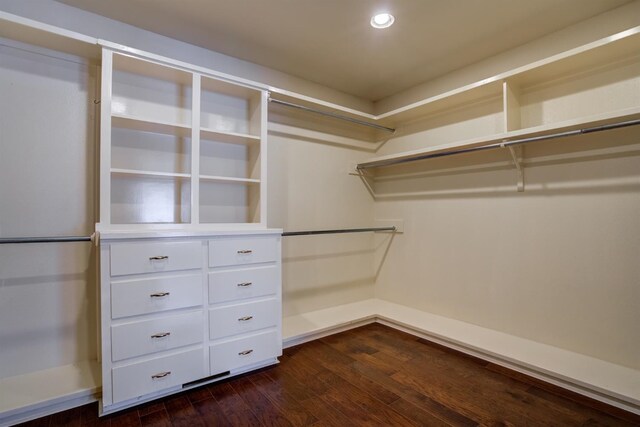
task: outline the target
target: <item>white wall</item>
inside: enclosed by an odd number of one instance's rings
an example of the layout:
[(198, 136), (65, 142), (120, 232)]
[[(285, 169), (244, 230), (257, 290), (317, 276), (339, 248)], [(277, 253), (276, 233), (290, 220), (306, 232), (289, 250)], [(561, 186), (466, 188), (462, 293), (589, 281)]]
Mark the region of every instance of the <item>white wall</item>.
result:
[[(269, 213), (269, 225), (291, 231), (362, 227), (373, 225), (373, 200), (358, 178), (347, 174), (348, 164), (361, 161), (369, 154), (355, 148), (329, 145), (324, 141), (307, 141), (291, 135), (283, 135), (272, 132), (269, 136)], [(373, 297), (373, 235), (361, 234), (285, 237), (283, 241), (283, 313), (287, 316), (343, 304)]]
[[(638, 369), (640, 364), (640, 225), (640, 129), (629, 128), (529, 145), (525, 149), (525, 192), (516, 192), (516, 173), (505, 150), (435, 159), (403, 167), (389, 168), (376, 180), (375, 216), (381, 218), (404, 218), (406, 232), (394, 238), (376, 282), (376, 297)], [(382, 257), (383, 245), (376, 258)]]

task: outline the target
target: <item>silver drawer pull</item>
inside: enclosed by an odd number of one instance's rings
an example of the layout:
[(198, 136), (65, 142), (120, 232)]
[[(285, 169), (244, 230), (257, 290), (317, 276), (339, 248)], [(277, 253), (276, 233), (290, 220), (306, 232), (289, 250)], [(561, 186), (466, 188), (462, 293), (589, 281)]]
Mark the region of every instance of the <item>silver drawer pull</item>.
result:
[(252, 250), (238, 250), (237, 253), (240, 254), (251, 254), (252, 252)]
[(169, 336), (170, 336), (171, 333), (169, 332), (161, 332), (163, 333), (158, 333), (151, 335), (151, 338), (163, 338)]
[(237, 286), (240, 287), (247, 287), (252, 285), (252, 282), (245, 282), (243, 283), (238, 283)]
[(253, 349), (249, 349), (249, 350), (242, 351), (238, 353), (238, 355), (243, 356), (250, 354), (253, 352)]
[(239, 318), (238, 321), (244, 322), (253, 319), (253, 316), (246, 316)]
[(169, 256), (164, 255), (162, 256), (155, 256), (149, 257), (149, 260), (165, 260), (169, 258)]
[(170, 294), (170, 292), (158, 292), (150, 294), (150, 297), (155, 298), (159, 298), (167, 296), (171, 295)]
[(155, 374), (150, 377), (153, 379), (158, 379), (166, 377), (171, 374), (171, 371), (167, 371), (163, 372), (160, 373), (156, 374)]

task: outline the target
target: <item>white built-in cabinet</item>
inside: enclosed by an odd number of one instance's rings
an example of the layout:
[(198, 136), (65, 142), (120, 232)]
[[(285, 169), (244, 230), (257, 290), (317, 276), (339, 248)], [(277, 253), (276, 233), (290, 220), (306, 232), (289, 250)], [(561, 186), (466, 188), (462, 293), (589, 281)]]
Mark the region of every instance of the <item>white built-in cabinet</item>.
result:
[(120, 233), (104, 234), (100, 250), (101, 276), (102, 395), (100, 412), (105, 414), (178, 391), (275, 363), (282, 353), (281, 312), (281, 236), (278, 231), (261, 231), (204, 233), (172, 238), (160, 237), (150, 238), (142, 234), (133, 236)]
[(282, 352), (281, 313), (281, 230), (266, 229), (266, 156), (267, 90), (210, 74), (176, 61), (140, 52), (102, 47), (100, 194), (100, 280), (102, 380), (101, 414), (105, 414), (181, 390), (275, 363)]

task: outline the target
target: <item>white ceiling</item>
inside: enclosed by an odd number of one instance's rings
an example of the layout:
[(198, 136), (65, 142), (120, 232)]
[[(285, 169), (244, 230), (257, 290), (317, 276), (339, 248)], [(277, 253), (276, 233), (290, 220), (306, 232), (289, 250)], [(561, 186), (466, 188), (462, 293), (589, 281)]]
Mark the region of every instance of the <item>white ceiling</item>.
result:
[[(627, 0), (107, 0), (57, 0), (64, 3), (148, 30), (278, 70), (363, 98), (376, 101), (485, 58), (499, 53), (631, 1)], [(396, 24), (385, 30), (376, 30), (369, 26), (370, 16), (381, 11), (387, 11), (396, 16)]]

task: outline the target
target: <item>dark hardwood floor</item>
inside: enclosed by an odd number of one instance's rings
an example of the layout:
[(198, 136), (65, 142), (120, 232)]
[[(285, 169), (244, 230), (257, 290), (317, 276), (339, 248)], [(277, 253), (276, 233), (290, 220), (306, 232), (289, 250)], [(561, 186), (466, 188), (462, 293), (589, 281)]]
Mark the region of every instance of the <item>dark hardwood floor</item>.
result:
[(285, 350), (280, 365), (195, 389), (99, 419), (95, 403), (23, 424), (30, 426), (339, 426), (466, 426), (476, 425), (501, 426), (640, 426), (640, 417), (603, 404), (487, 362), (457, 352), (378, 324), (373, 324)]

